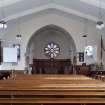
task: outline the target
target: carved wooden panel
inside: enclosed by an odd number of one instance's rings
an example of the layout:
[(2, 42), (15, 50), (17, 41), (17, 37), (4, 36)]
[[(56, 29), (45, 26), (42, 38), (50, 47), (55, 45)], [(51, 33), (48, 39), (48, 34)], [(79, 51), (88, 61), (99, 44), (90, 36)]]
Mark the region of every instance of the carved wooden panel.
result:
[(72, 69), (71, 60), (69, 59), (33, 59), (33, 62), (32, 69), (33, 67), (32, 72), (34, 74), (71, 74), (72, 73)]

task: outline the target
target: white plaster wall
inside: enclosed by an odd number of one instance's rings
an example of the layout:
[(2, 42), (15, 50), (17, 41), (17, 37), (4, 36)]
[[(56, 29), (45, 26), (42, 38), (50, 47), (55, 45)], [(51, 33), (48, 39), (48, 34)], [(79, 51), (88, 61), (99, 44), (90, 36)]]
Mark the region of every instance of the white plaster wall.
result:
[[(51, 24), (53, 24), (65, 29), (73, 38), (76, 44), (76, 46), (77, 52), (84, 51), (85, 41), (83, 37), (82, 38), (83, 32), (83, 30), (84, 22), (83, 22), (78, 19), (68, 18), (63, 16), (63, 14), (59, 16), (60, 15), (54, 14), (47, 14), (49, 15), (38, 16), (40, 17), (35, 17), (34, 15), (27, 17), (21, 17), (21, 19), (19, 19), (19, 25), (20, 30), (18, 29), (17, 22), (18, 20), (13, 20), (9, 22), (8, 23), (8, 29), (6, 31), (5, 35), (3, 35), (3, 39), (10, 41), (16, 42), (21, 44), (21, 57), (20, 61), (17, 66), (13, 66), (10, 64), (2, 64), (0, 68), (1, 70), (6, 69), (11, 69), (24, 70), (25, 64), (25, 59), (26, 47), (29, 40), (33, 33), (34, 33), (39, 29), (44, 26)], [(99, 54), (99, 50), (100, 50), (99, 46), (100, 42), (100, 37), (95, 27), (95, 24), (91, 22), (88, 21), (88, 31), (87, 44), (90, 45), (94, 45), (98, 46), (98, 56)], [(22, 40), (18, 42), (16, 39), (16, 35), (18, 34), (18, 31), (20, 31), (19, 33), (23, 34), (22, 35)]]

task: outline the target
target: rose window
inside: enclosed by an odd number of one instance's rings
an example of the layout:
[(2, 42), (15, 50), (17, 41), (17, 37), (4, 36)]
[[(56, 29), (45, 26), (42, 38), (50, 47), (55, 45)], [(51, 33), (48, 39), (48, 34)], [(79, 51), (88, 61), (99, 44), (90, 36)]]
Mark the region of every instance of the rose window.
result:
[(50, 58), (55, 58), (59, 55), (60, 51), (60, 49), (59, 45), (53, 42), (49, 43), (45, 46), (44, 51), (46, 56)]

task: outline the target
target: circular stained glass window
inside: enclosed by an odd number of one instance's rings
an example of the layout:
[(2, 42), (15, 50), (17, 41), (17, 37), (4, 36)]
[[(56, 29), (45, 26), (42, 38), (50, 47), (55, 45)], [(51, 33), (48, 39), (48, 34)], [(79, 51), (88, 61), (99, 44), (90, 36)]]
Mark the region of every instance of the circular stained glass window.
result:
[(60, 49), (59, 45), (53, 42), (51, 42), (47, 44), (44, 49), (45, 55), (50, 58), (55, 58), (59, 55), (60, 51)]

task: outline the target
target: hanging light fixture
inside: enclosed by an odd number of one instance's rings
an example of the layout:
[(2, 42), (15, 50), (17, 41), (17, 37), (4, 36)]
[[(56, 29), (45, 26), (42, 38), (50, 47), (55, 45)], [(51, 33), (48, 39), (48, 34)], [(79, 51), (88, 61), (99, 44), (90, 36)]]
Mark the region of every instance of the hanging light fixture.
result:
[(21, 40), (22, 35), (21, 34), (17, 34), (16, 37), (17, 40)]
[(0, 29), (4, 28), (5, 30), (7, 27), (7, 25), (5, 21), (0, 21)]
[[(5, 20), (3, 19), (5, 19), (5, 15), (3, 6), (1, 8), (1, 15), (2, 19), (0, 21), (0, 29), (6, 29), (7, 28), (7, 24)], [(3, 5), (3, 1), (2, 0), (2, 5)]]
[(101, 6), (101, 0), (99, 0), (99, 8), (98, 21), (96, 23), (96, 27), (97, 29), (101, 29), (104, 28), (104, 21), (103, 23), (102, 19)]
[(96, 28), (100, 29), (104, 28), (104, 24), (103, 21), (97, 21)]

